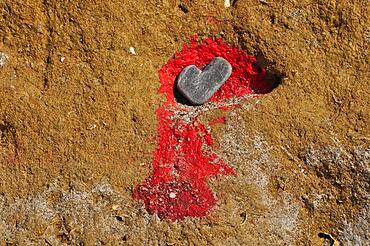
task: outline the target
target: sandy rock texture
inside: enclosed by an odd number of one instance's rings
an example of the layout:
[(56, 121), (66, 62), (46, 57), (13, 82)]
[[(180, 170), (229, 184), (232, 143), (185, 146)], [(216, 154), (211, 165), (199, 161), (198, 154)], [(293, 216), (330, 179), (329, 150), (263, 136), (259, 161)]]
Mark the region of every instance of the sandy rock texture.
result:
[[(368, 1), (322, 0), (285, 1), (233, 0), (227, 9), (223, 0), (204, 1), (194, 0), (83, 1), (29, 0), (1, 0), (0, 5), (0, 243), (12, 245), (363, 245), (369, 244), (370, 206), (370, 109), (369, 50), (370, 38)], [(196, 34), (201, 38), (216, 37), (257, 57), (260, 65), (282, 78), (280, 85), (270, 93), (228, 111), (211, 110), (200, 118), (208, 126), (219, 147), (214, 149), (236, 170), (236, 176), (223, 176), (209, 181), (219, 200), (206, 218), (190, 218), (172, 223), (146, 213), (142, 203), (132, 197), (133, 188), (150, 175), (153, 151), (156, 147), (157, 122), (155, 111), (164, 101), (164, 96), (157, 93), (160, 86), (158, 70)], [(221, 116), (225, 117), (225, 124), (209, 125), (210, 121)]]

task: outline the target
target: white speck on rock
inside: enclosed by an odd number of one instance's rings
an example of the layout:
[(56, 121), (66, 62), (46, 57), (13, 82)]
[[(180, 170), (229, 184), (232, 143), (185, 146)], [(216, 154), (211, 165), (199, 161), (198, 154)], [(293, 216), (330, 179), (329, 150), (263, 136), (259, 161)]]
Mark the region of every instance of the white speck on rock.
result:
[(5, 66), (5, 65), (9, 60), (9, 56), (6, 54), (2, 52), (0, 52), (0, 68), (4, 66)]
[(94, 124), (92, 125), (87, 129), (91, 130), (95, 129), (97, 126), (98, 125)]
[(60, 60), (61, 63), (63, 63), (65, 59), (65, 57), (61, 57)]
[(172, 199), (176, 198), (176, 193), (175, 192), (171, 192), (169, 195), (170, 198)]
[(130, 47), (129, 50), (131, 54), (136, 55), (135, 48), (134, 47)]
[(227, 8), (231, 6), (230, 0), (225, 0), (224, 6), (226, 7), (224, 8)]

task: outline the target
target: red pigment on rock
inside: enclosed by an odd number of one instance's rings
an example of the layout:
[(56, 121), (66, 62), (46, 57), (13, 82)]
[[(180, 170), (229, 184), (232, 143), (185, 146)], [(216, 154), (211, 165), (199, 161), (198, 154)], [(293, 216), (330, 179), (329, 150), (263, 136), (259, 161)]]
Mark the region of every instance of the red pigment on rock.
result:
[(211, 126), (218, 124), (225, 124), (226, 120), (225, 117), (218, 117), (220, 118), (216, 118), (210, 121), (209, 124)]
[(135, 189), (134, 196), (143, 201), (147, 210), (151, 214), (156, 214), (161, 218), (173, 221), (190, 217), (203, 217), (216, 204), (216, 198), (207, 183), (208, 179), (219, 174), (229, 175), (235, 174), (233, 168), (229, 167), (217, 154), (212, 151), (213, 140), (210, 134), (202, 124), (195, 118), (189, 122), (175, 116), (176, 111), (185, 110), (179, 108), (174, 95), (174, 85), (177, 75), (187, 66), (193, 64), (201, 69), (216, 57), (224, 57), (232, 66), (232, 74), (222, 87), (210, 98), (210, 102), (219, 103), (234, 97), (240, 97), (256, 93), (266, 93), (272, 90), (265, 79), (266, 71), (258, 68), (252, 64), (256, 61), (255, 57), (249, 56), (243, 51), (225, 44), (219, 39), (210, 38), (199, 43), (195, 38), (179, 52), (159, 71), (160, 79), (162, 85), (159, 92), (165, 94), (167, 101), (157, 111), (157, 117), (159, 122), (158, 131), (158, 145), (154, 153), (153, 166), (153, 174)]

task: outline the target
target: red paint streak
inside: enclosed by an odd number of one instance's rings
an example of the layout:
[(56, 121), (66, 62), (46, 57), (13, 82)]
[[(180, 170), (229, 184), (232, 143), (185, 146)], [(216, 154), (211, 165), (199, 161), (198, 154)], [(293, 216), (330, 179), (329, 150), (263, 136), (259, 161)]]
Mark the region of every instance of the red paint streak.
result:
[(211, 126), (218, 124), (225, 124), (226, 120), (225, 117), (219, 117), (217, 118), (216, 118), (210, 121), (209, 124)]
[(273, 88), (268, 88), (264, 78), (266, 74), (264, 70), (258, 69), (252, 65), (255, 61), (255, 57), (249, 56), (243, 51), (229, 46), (218, 39), (214, 40), (210, 38), (199, 43), (194, 39), (179, 52), (166, 65), (161, 68), (159, 72), (162, 85), (159, 92), (166, 95), (167, 101), (157, 111), (157, 117), (159, 122), (158, 131), (158, 145), (154, 153), (153, 166), (153, 174), (135, 189), (134, 196), (143, 201), (147, 210), (151, 214), (157, 214), (160, 218), (172, 221), (183, 219), (187, 217), (203, 217), (216, 203), (215, 196), (207, 184), (207, 180), (220, 174), (228, 175), (235, 174), (233, 169), (211, 150), (214, 143), (211, 135), (206, 129), (196, 118), (188, 122), (175, 116), (174, 112), (184, 110), (179, 108), (174, 95), (173, 89), (176, 77), (187, 65), (194, 64), (201, 69), (217, 56), (221, 56), (230, 62), (234, 71), (226, 83), (211, 97), (210, 101), (217, 103), (236, 97), (241, 97), (255, 92), (252, 85), (258, 85), (258, 92), (269, 92)]

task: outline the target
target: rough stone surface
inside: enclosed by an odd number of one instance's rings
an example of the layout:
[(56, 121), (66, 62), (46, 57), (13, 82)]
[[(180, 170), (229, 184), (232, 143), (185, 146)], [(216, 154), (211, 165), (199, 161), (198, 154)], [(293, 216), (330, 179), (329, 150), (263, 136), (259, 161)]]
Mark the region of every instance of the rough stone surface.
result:
[(199, 69), (194, 65), (187, 66), (180, 74), (178, 78), (177, 87), (178, 91), (186, 97), (191, 103), (196, 105), (200, 105), (206, 102), (222, 85), (230, 76), (232, 71), (232, 67), (229, 62), (224, 59), (220, 57), (216, 57), (205, 67), (203, 71)]
[[(369, 2), (349, 0), (325, 1), (268, 1), (268, 5), (257, 1), (233, 1), (230, 8), (224, 8), (224, 1), (112, 1), (2, 0), (0, 4), (0, 51), (9, 55), (9, 60), (0, 70), (0, 245), (177, 245), (324, 245), (319, 233), (329, 234), (342, 245), (368, 245), (370, 221), (370, 169), (370, 112), (368, 68), (370, 35), (368, 16), (363, 14)], [(166, 98), (158, 92), (161, 85), (157, 71), (189, 43), (189, 38), (196, 34), (203, 39), (215, 36), (232, 46), (245, 50), (249, 54), (259, 54), (259, 63), (284, 76), (281, 85), (267, 95), (254, 98), (238, 107), (227, 110), (216, 109), (230, 104), (208, 104), (198, 107), (182, 106), (191, 111), (185, 114), (178, 111), (177, 118), (190, 120), (201, 112), (199, 120), (211, 133), (216, 145), (208, 151), (214, 151), (235, 168), (236, 176), (221, 176), (210, 180), (211, 187), (218, 199), (216, 207), (203, 219), (188, 218), (172, 224), (147, 213), (142, 202), (134, 199), (131, 190), (152, 174), (153, 152), (156, 146), (158, 124), (156, 111)], [(129, 46), (135, 47), (137, 55), (129, 54)]]

